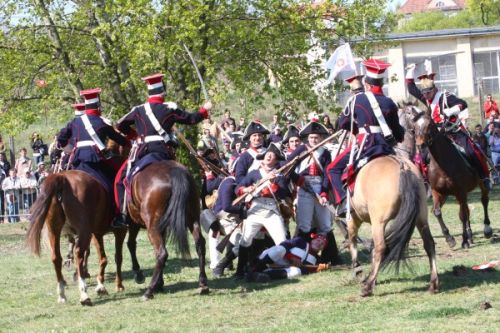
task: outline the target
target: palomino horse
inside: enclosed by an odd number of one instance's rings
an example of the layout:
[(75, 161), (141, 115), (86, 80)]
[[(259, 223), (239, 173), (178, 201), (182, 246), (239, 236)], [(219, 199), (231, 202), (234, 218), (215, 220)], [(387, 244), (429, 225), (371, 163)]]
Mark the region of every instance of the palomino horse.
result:
[(195, 245), (199, 260), (199, 281), (200, 293), (208, 293), (207, 278), (205, 271), (205, 239), (201, 233), (199, 221), (200, 211), (199, 196), (195, 182), (192, 176), (184, 166), (172, 160), (153, 163), (137, 173), (134, 177), (131, 186), (132, 197), (128, 205), (128, 211), (133, 221), (129, 228), (129, 234), (128, 245), (131, 255), (136, 282), (141, 283), (143, 279), (143, 275), (136, 257), (136, 238), (141, 226), (146, 227), (149, 239), (153, 246), (156, 260), (156, 264), (150, 284), (143, 296), (144, 300), (152, 299), (154, 292), (162, 289), (164, 284), (163, 271), (168, 255), (165, 244), (168, 239), (172, 238), (182, 256), (189, 255), (189, 244), (187, 238), (187, 228), (191, 232), (195, 241)]
[(471, 191), (479, 185), (481, 192), (481, 200), (484, 212), (484, 236), (489, 239), (492, 235), (492, 231), (488, 214), (489, 190), (484, 184), (465, 158), (458, 150), (447, 136), (439, 130), (436, 124), (431, 120), (430, 116), (417, 108), (410, 106), (413, 114), (414, 128), (417, 146), (427, 146), (430, 154), (430, 163), (428, 169), (428, 176), (432, 191), (433, 203), (433, 212), (437, 219), (448, 244), (452, 247), (456, 244), (455, 240), (450, 234), (443, 220), (441, 212), (441, 208), (445, 202), (448, 195), (455, 195), (460, 207), (459, 216), (463, 226), (462, 241), (462, 248), (468, 247), (473, 243), (472, 234), (469, 217), (470, 213), (467, 202), (467, 193)]
[[(58, 302), (62, 303), (66, 301), (64, 290), (66, 283), (62, 274), (62, 258), (60, 248), (60, 238), (63, 233), (70, 233), (76, 235), (75, 249), (76, 265), (80, 294), (80, 304), (85, 305), (93, 305), (87, 293), (87, 287), (85, 281), (85, 255), (88, 251), (91, 239), (93, 237), (99, 259), (99, 272), (97, 276), (97, 283), (96, 292), (101, 295), (107, 293), (104, 283), (104, 276), (107, 260), (103, 243), (103, 235), (110, 231), (110, 222), (114, 215), (112, 201), (110, 196), (99, 182), (85, 172), (74, 170), (49, 175), (44, 181), (39, 195), (31, 210), (30, 223), (27, 235), (27, 241), (33, 252), (38, 255), (40, 254), (40, 241), (42, 229), (47, 224), (49, 240), (51, 248), (51, 257), (57, 277), (57, 286)], [(116, 276), (115, 281), (117, 291), (123, 291), (121, 272), (123, 243), (126, 235), (126, 230), (115, 229), (115, 248)]]
[[(398, 269), (399, 263), (404, 257), (411, 236), (416, 226), (423, 240), (425, 250), (430, 262), (431, 274), (429, 291), (435, 293), (438, 289), (438, 279), (435, 252), (435, 244), (428, 225), (426, 199), (424, 183), (418, 170), (413, 163), (406, 159), (394, 156), (382, 156), (371, 161), (359, 171), (351, 200), (352, 211), (352, 217), (348, 222), (348, 227), (352, 265), (357, 275), (360, 264), (357, 259), (356, 238), (360, 226), (363, 221), (370, 223), (374, 245), (372, 253), (372, 269), (364, 284), (361, 295), (366, 296), (372, 295), (378, 272), (381, 268), (394, 261)], [(388, 230), (385, 230), (387, 222), (394, 219), (393, 223)]]

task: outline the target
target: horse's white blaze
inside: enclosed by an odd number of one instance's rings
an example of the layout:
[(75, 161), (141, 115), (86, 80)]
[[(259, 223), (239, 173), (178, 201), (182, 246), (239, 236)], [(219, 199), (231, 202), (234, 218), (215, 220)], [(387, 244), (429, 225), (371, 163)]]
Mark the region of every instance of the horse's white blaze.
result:
[(426, 119), (421, 118), (419, 120), (418, 118), (417, 125), (420, 127), (424, 124), (425, 120)]

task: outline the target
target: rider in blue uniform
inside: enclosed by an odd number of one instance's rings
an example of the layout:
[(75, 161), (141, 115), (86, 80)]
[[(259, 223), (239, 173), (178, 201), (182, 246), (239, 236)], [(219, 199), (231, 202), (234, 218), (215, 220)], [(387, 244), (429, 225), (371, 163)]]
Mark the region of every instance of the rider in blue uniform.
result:
[(117, 132), (114, 129), (109, 122), (101, 117), (100, 96), (101, 88), (80, 91), (80, 95), (84, 97), (85, 101), (85, 113), (82, 115), (78, 115), (61, 130), (57, 137), (58, 146), (63, 147), (70, 143), (74, 145), (73, 151), (69, 162), (73, 169), (83, 171), (89, 174), (101, 183), (106, 189), (110, 195), (112, 195), (114, 172), (106, 162), (106, 139), (111, 139), (120, 145), (125, 146), (130, 145), (128, 140)]
[[(389, 97), (385, 97), (382, 90), (385, 70), (391, 65), (380, 60), (370, 59), (363, 62), (367, 70), (365, 80), (365, 92), (361, 92), (352, 96), (348, 102), (345, 110), (339, 118), (339, 127), (351, 131), (356, 137), (357, 146), (361, 151), (355, 162), (359, 168), (375, 157), (394, 154), (393, 146), (396, 142), (401, 142), (404, 137), (404, 129), (399, 123), (397, 106)], [(334, 200), (337, 207), (346, 196), (341, 177), (349, 161), (354, 144), (350, 144), (327, 168), (328, 178), (333, 188)], [(346, 211), (345, 206), (341, 206), (336, 213), (340, 216), (345, 215)]]
[[(142, 79), (147, 83), (149, 97), (146, 103), (136, 106), (117, 123), (117, 129), (129, 137), (136, 137), (137, 146), (133, 148), (129, 158), (130, 172), (135, 173), (152, 163), (175, 158), (174, 151), (175, 144), (172, 128), (175, 123), (194, 125), (208, 118), (212, 104), (208, 101), (200, 108), (199, 112), (189, 113), (180, 108), (173, 102), (165, 102), (166, 89), (163, 80), (164, 74), (155, 74)], [(114, 227), (122, 227), (127, 225), (126, 216), (126, 206), (124, 202), (125, 187), (123, 182), (127, 174), (126, 170), (127, 162), (122, 167), (115, 180), (115, 201), (122, 213), (122, 219)]]

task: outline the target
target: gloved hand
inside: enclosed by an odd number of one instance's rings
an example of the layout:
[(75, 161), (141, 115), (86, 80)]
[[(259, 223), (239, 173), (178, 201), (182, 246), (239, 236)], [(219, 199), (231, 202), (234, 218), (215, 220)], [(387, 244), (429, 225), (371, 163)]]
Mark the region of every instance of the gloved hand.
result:
[(211, 110), (213, 106), (211, 102), (212, 101), (206, 101), (203, 106), (204, 109), (208, 111), (210, 111)]
[(416, 67), (416, 64), (412, 63), (413, 64), (409, 64), (406, 68), (407, 72), (406, 71), (405, 79), (414, 79), (414, 75)]
[(460, 112), (460, 107), (458, 105), (452, 106), (454, 107), (444, 109), (443, 112), (447, 117), (450, 117), (458, 115)]

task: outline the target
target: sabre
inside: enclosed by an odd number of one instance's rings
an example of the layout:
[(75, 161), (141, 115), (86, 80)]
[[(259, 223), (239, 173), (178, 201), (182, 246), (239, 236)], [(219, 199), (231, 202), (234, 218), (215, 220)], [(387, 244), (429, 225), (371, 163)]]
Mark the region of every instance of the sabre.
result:
[(206, 101), (208, 101), (209, 100), (207, 91), (205, 86), (204, 81), (202, 77), (198, 67), (190, 51), (186, 45), (184, 44), (186, 43), (182, 43), (184, 48), (186, 51), (195, 69), (199, 80), (201, 85), (202, 91), (204, 95)]

